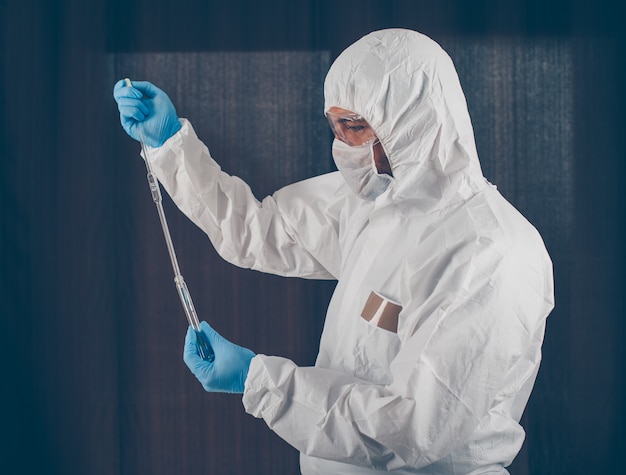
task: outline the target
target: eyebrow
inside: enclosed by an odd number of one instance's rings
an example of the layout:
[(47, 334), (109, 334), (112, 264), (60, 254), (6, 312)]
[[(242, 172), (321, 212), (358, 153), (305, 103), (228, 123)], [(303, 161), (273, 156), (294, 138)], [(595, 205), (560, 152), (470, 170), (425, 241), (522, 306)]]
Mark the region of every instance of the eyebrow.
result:
[(337, 120), (341, 123), (350, 122), (366, 122), (364, 118), (360, 116), (357, 116), (353, 117), (343, 117)]

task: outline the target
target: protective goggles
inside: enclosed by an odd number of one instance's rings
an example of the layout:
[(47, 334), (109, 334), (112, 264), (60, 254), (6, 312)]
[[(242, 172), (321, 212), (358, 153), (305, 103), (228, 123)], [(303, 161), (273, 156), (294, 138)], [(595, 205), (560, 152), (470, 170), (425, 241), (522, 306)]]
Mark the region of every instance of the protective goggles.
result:
[(360, 146), (373, 140), (376, 136), (373, 130), (364, 118), (357, 114), (334, 114), (330, 112), (325, 113), (332, 131), (336, 138), (350, 146)]

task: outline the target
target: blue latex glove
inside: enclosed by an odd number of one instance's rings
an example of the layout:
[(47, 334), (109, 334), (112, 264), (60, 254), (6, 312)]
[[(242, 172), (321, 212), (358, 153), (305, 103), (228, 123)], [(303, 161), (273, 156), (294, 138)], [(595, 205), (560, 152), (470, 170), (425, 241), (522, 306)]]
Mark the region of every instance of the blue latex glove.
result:
[(135, 140), (140, 141), (141, 135), (148, 146), (159, 147), (182, 128), (174, 106), (165, 92), (147, 81), (132, 81), (132, 87), (128, 87), (123, 79), (115, 84), (113, 94), (118, 106), (120, 114), (120, 121), (125, 131)]
[(211, 362), (205, 361), (199, 356), (196, 344), (196, 332), (189, 326), (185, 340), (183, 359), (191, 371), (200, 382), (206, 391), (210, 392), (243, 393), (245, 384), (251, 360), (255, 355), (252, 351), (234, 344), (224, 338), (203, 321), (200, 326), (215, 354), (215, 359)]

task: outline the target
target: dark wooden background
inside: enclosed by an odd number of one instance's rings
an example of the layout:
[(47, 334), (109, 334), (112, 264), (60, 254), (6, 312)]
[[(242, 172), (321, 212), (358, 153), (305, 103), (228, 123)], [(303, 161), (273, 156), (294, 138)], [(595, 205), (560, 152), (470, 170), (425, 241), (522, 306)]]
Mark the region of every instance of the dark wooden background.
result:
[[(2, 106), (0, 156), (0, 473), (68, 475), (297, 473), (297, 453), (259, 422), (244, 414), (239, 396), (204, 394), (180, 358), (185, 325), (170, 278), (165, 248), (133, 143), (122, 132), (111, 93), (111, 57), (149, 53), (326, 51), (330, 60), (356, 39), (374, 29), (397, 26), (420, 30), (447, 46), (457, 64), (467, 94), (485, 174), (540, 229), (555, 264), (557, 306), (548, 322), (542, 367), (524, 419), (528, 439), (510, 471), (515, 475), (619, 473), (624, 445), (624, 230), (624, 39), (619, 1), (350, 1), (165, 1), (0, 0)], [(334, 283), (286, 279), (233, 268), (219, 259), (202, 233), (166, 202), (180, 261), (200, 311), (226, 336), (259, 352), (286, 356), (305, 366), (314, 362), (323, 316)], [(302, 162), (278, 154), (271, 160), (225, 158), (229, 171), (243, 175), (260, 196), (285, 183), (332, 169), (330, 154)], [(220, 117), (199, 121), (211, 148), (229, 150), (219, 143)], [(272, 154), (281, 147), (280, 128), (274, 122), (260, 145)], [(194, 101), (182, 93), (179, 100)]]

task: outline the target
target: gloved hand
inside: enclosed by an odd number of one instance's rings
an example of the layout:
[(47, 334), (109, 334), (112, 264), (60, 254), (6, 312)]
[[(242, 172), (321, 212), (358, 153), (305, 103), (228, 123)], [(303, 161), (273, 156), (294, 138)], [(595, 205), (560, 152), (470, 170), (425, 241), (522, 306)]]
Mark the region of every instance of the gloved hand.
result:
[(191, 371), (200, 382), (206, 391), (211, 392), (243, 393), (245, 384), (251, 360), (255, 355), (252, 351), (234, 344), (224, 338), (203, 321), (200, 326), (214, 352), (216, 358), (211, 362), (205, 361), (199, 356), (196, 344), (196, 332), (189, 326), (185, 340), (183, 359)]
[(138, 141), (142, 138), (146, 144), (155, 147), (159, 147), (179, 130), (181, 126), (174, 106), (166, 93), (149, 82), (145, 81), (132, 81), (132, 87), (128, 87), (123, 79), (115, 84), (113, 93), (120, 112), (120, 121), (125, 131), (134, 139)]

